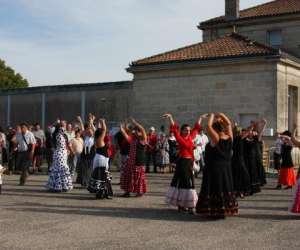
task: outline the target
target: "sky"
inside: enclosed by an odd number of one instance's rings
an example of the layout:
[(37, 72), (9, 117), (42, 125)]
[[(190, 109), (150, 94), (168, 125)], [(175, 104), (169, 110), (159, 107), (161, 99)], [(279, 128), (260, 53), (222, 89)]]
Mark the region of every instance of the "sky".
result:
[[(201, 31), (196, 28), (199, 22), (224, 14), (224, 0), (109, 0), (0, 0), (0, 58), (30, 81), (30, 86), (38, 86), (131, 80), (133, 76), (125, 71), (129, 63), (135, 60), (202, 41)], [(241, 0), (241, 9), (271, 1), (269, 0)]]

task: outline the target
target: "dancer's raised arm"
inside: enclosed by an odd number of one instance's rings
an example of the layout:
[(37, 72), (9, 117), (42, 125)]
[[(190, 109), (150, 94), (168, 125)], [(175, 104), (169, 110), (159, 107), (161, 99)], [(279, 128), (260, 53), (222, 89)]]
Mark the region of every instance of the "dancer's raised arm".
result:
[(100, 131), (101, 131), (100, 135), (97, 135), (97, 131), (96, 134), (96, 141), (97, 147), (104, 147), (105, 145), (105, 138), (107, 130), (107, 128), (106, 123), (104, 119), (100, 119), (99, 122), (101, 124), (101, 128)]
[(292, 143), (297, 147), (300, 148), (300, 141), (299, 141), (296, 139), (297, 129), (295, 129), (291, 138)]
[(223, 113), (217, 113), (216, 116), (220, 118), (221, 118), (223, 124), (225, 128), (225, 133), (229, 136), (232, 141), (233, 141), (233, 134), (231, 122), (229, 118)]
[(139, 130), (142, 134), (142, 140), (146, 142), (147, 140), (147, 135), (146, 131), (143, 126), (139, 123), (133, 118), (130, 118), (131, 123), (139, 129)]
[(213, 127), (214, 120), (215, 116), (214, 113), (210, 113), (212, 114), (209, 114), (208, 118), (207, 129), (208, 135), (209, 135), (211, 140), (213, 144), (214, 145), (218, 144), (220, 137), (219, 139), (219, 134), (217, 133)]
[(126, 131), (125, 126), (125, 124), (124, 123), (120, 123), (120, 131), (128, 143), (130, 141), (130, 137)]
[(258, 134), (258, 140), (261, 141), (263, 134), (267, 124), (267, 120), (265, 119), (260, 120), (257, 124), (262, 126), (257, 126), (258, 128), (258, 132), (257, 130)]
[(174, 126), (175, 124), (172, 114), (168, 113), (165, 113), (163, 116), (163, 117), (168, 119), (170, 123), (171, 126)]
[(77, 116), (77, 120), (79, 123), (81, 131), (84, 131), (85, 130), (83, 122), (81, 116)]

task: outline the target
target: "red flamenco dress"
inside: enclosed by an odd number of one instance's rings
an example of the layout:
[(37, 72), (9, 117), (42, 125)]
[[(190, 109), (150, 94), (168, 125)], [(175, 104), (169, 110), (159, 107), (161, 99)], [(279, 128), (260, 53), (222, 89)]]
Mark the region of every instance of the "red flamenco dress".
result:
[(293, 201), (289, 209), (289, 211), (290, 213), (300, 215), (300, 179), (298, 176), (298, 178), (295, 190), (294, 189)]
[(177, 125), (170, 126), (170, 132), (173, 132), (177, 141), (179, 145), (179, 159), (177, 160), (175, 172), (169, 188), (166, 194), (166, 203), (169, 205), (186, 208), (195, 208), (198, 199), (196, 190), (195, 189), (193, 169), (193, 162), (194, 164), (193, 153), (194, 147), (193, 139), (196, 135), (198, 130), (201, 128), (197, 123), (194, 128), (188, 136), (183, 137), (180, 133)]
[(130, 137), (128, 142), (130, 143), (130, 150), (129, 157), (126, 164), (125, 164), (123, 172), (121, 176), (121, 189), (128, 193), (135, 193), (139, 195), (146, 193), (147, 189), (146, 185), (145, 168), (145, 148), (146, 144), (145, 141), (140, 141), (134, 137)]
[(285, 185), (289, 187), (294, 186), (296, 183), (296, 178), (294, 169), (294, 165), (293, 163), (291, 154), (293, 146), (287, 144), (283, 144), (282, 147), (282, 160), (281, 167), (280, 171), (278, 184), (283, 185)]

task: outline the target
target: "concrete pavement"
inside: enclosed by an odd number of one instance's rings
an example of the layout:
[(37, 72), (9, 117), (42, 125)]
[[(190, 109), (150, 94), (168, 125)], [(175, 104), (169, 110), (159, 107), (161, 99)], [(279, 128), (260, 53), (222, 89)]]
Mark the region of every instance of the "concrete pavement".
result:
[[(288, 215), (287, 209), (291, 196), (291, 190), (274, 190), (276, 179), (268, 179), (269, 183), (260, 194), (239, 201), (240, 209), (240, 215), (217, 221), (211, 221), (203, 219), (196, 215), (178, 214), (175, 208), (168, 208), (164, 203), (164, 194), (170, 182), (172, 176), (168, 174), (148, 174), (149, 193), (141, 198), (124, 198), (116, 197), (112, 200), (95, 200), (94, 195), (90, 194), (84, 189), (78, 187), (70, 192), (61, 194), (46, 192), (44, 186), (48, 177), (44, 175), (30, 176), (28, 183), (25, 187), (17, 186), (19, 176), (4, 176), (3, 193), (0, 197), (0, 250), (27, 249), (165, 249), (269, 249), (286, 249), (293, 250), (300, 249), (300, 222), (298, 217)], [(114, 174), (113, 187), (116, 195), (122, 194), (117, 184), (119, 174)], [(202, 180), (197, 178), (197, 191)]]

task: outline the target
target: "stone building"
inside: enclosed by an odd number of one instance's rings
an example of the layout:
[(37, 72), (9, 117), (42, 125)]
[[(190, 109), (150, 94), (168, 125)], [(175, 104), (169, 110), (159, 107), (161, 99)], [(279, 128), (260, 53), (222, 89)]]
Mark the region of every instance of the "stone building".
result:
[(153, 125), (158, 126), (164, 123), (161, 117), (163, 112), (172, 112), (178, 122), (192, 122), (200, 113), (223, 111), (243, 126), (247, 126), (251, 120), (266, 117), (269, 121), (268, 127), (280, 131), (287, 129), (293, 130), (298, 122), (299, 112), (300, 64), (300, 0), (278, 0), (243, 10), (239, 9), (239, 0), (225, 0), (226, 11), (224, 16), (214, 18), (200, 23), (197, 27), (203, 31), (203, 42), (195, 44), (132, 62), (127, 71), (133, 74), (134, 80), (126, 82), (61, 86), (34, 88), (0, 92), (0, 125), (13, 125), (24, 120), (30, 122), (40, 121), (44, 125), (55, 120), (59, 115), (71, 121), (80, 113), (84, 118), (88, 112), (92, 112), (99, 116), (105, 116), (109, 121), (118, 122), (131, 114), (148, 126)]
[(178, 120), (191, 122), (199, 113), (224, 111), (243, 126), (247, 126), (250, 120), (264, 117), (269, 120), (269, 128), (281, 131), (288, 129), (293, 130), (298, 122), (299, 110), (300, 64), (300, 0), (277, 0), (245, 10), (239, 10), (239, 0), (225, 0), (226, 11), (224, 16), (201, 22), (198, 27), (203, 31), (203, 42), (181, 48), (132, 62), (127, 70), (134, 75), (133, 86), (134, 103), (133, 110), (136, 117), (143, 120), (147, 124), (159, 124), (161, 113), (165, 111), (172, 112)]

